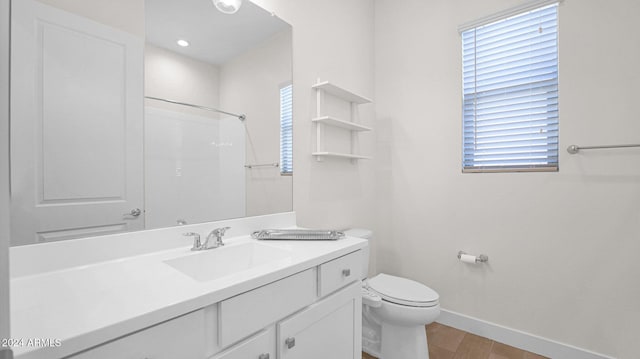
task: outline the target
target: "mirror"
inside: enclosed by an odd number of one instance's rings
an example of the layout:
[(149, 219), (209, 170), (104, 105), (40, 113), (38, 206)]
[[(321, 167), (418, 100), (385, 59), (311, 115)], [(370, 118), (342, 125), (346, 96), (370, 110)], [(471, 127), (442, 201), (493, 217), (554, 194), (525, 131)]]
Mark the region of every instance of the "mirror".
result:
[[(25, 0), (16, 2), (12, 10), (11, 213), (12, 245), (22, 245), (288, 211), (292, 211), (292, 176), (280, 166), (281, 145), (290, 146), (291, 139), (281, 139), (281, 121), (291, 121), (291, 26), (249, 1), (245, 1), (237, 13), (230, 15), (219, 12), (210, 0), (127, 0), (109, 1)], [(179, 45), (178, 40), (188, 41), (188, 46)]]

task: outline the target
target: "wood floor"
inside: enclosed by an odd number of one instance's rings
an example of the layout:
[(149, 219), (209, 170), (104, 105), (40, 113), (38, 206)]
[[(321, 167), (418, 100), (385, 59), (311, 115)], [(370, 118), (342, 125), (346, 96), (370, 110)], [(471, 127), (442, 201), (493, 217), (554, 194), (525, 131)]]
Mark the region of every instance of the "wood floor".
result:
[[(430, 359), (548, 359), (542, 356), (521, 350), (501, 343), (437, 323), (433, 323), (427, 326), (427, 333)], [(375, 359), (375, 358), (363, 352), (362, 359)]]

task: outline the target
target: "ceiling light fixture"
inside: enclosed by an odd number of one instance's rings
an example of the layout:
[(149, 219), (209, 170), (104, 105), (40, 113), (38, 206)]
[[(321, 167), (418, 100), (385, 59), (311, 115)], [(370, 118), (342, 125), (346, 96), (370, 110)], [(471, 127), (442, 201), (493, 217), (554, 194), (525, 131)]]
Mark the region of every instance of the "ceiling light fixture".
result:
[(221, 12), (227, 14), (233, 14), (237, 12), (241, 6), (242, 4), (242, 0), (212, 0), (216, 8)]
[(187, 41), (182, 39), (178, 39), (180, 40), (177, 40), (177, 44), (182, 47), (186, 47), (190, 45), (191, 44)]

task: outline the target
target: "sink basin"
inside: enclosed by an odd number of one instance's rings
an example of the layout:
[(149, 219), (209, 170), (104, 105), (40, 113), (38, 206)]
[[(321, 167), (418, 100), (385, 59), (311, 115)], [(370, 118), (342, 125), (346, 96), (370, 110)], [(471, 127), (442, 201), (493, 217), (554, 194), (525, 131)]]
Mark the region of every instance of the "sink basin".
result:
[(291, 253), (290, 251), (265, 245), (258, 243), (245, 243), (241, 244), (221, 247), (202, 251), (195, 254), (164, 261), (166, 264), (198, 281), (204, 282), (209, 281), (258, 267), (290, 257)]

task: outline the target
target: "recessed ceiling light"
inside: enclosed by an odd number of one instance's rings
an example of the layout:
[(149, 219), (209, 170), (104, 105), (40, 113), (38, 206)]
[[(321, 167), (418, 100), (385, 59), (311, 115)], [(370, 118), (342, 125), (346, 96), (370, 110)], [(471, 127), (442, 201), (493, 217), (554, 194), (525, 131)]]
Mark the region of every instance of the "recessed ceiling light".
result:
[(242, 4), (242, 0), (212, 0), (216, 8), (223, 13), (228, 14), (233, 14), (237, 12)]
[(190, 45), (188, 41), (181, 39), (180, 38), (177, 42), (178, 45), (182, 47), (186, 47)]

